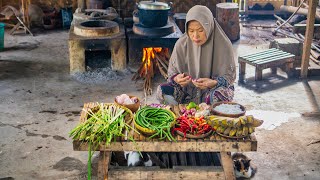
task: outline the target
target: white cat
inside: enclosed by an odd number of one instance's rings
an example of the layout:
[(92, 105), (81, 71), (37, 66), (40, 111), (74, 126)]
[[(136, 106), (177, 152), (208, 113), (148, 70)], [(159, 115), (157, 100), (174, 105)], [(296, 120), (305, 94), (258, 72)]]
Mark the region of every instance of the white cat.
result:
[(124, 155), (126, 160), (127, 160), (127, 166), (152, 166), (153, 162), (151, 160), (150, 156), (146, 153), (141, 152), (142, 156), (142, 158), (139, 152), (131, 151), (124, 151)]

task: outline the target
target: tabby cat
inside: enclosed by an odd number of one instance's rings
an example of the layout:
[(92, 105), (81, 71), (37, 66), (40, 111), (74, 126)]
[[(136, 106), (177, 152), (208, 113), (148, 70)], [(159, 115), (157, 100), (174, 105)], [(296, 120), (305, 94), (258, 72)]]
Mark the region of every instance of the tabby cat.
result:
[(253, 177), (257, 171), (257, 168), (253, 166), (252, 162), (251, 164), (251, 159), (250, 159), (245, 155), (241, 153), (235, 153), (232, 155), (232, 159), (234, 164), (235, 174), (237, 179), (248, 179)]

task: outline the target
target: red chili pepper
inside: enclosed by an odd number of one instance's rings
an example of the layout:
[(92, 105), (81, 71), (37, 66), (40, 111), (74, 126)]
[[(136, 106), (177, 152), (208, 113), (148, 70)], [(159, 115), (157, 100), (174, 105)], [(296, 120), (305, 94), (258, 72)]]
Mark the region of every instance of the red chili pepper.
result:
[(173, 128), (172, 130), (172, 134), (173, 134), (177, 131), (182, 131), (180, 132), (184, 131), (180, 128)]
[(177, 127), (179, 128), (176, 128), (173, 130), (174, 132), (178, 130), (182, 132), (184, 135), (185, 138), (186, 136), (187, 133), (196, 135), (200, 135), (208, 132), (212, 129), (210, 125), (209, 126), (203, 116), (197, 118), (189, 116), (180, 116), (177, 120)]
[(193, 123), (192, 128), (197, 129), (198, 129), (198, 125), (194, 124)]
[(198, 134), (203, 134), (205, 132), (202, 128), (202, 130), (200, 130), (199, 129)]
[(200, 124), (199, 127), (201, 130), (205, 124)]

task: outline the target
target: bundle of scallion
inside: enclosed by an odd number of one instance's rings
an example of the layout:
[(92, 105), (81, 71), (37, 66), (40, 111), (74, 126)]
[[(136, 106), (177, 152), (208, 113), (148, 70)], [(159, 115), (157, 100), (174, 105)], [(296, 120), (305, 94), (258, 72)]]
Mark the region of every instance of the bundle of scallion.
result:
[(84, 109), (87, 115), (87, 120), (80, 124), (76, 127), (69, 133), (70, 137), (74, 140), (78, 140), (88, 142), (89, 144), (88, 172), (88, 179), (91, 179), (91, 158), (93, 154), (92, 150), (96, 148), (100, 143), (105, 142), (106, 145), (110, 145), (111, 141), (118, 137), (125, 136), (124, 130), (129, 130), (129, 128), (133, 128), (129, 124), (133, 118), (133, 115), (131, 111), (125, 107), (114, 104), (99, 103), (98, 105), (91, 109), (86, 110)]

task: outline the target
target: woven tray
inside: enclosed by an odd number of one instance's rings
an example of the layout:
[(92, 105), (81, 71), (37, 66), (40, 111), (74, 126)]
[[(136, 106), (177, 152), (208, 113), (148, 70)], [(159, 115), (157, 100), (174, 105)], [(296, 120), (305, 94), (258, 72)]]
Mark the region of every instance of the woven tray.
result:
[[(232, 102), (219, 102), (212, 105), (212, 110), (211, 110), (213, 114), (226, 117), (231, 117), (235, 118), (245, 115), (246, 111), (245, 107), (242, 105), (238, 103)], [(228, 114), (214, 110), (215, 107), (220, 105), (221, 104), (227, 104), (240, 105), (241, 110), (243, 111), (242, 113), (234, 114)]]

